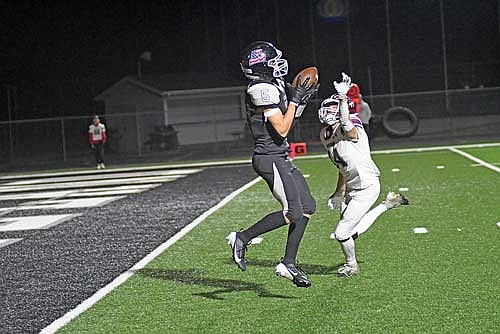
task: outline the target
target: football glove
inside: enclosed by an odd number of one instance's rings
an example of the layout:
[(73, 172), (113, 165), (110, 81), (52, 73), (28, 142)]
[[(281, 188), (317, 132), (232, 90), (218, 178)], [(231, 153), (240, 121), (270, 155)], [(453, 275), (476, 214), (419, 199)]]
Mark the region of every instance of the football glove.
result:
[(347, 93), (352, 85), (351, 82), (351, 78), (346, 73), (342, 72), (342, 81), (339, 83), (335, 81), (333, 83), (334, 86), (339, 95), (344, 98), (347, 96)]
[(290, 92), (290, 102), (297, 105), (306, 105), (310, 98), (318, 92), (319, 87), (319, 83), (315, 85), (308, 85), (308, 80), (302, 83), (300, 74), (297, 81), (298, 83), (295, 88), (291, 84), (287, 84)]
[(328, 202), (328, 206), (331, 210), (340, 209), (341, 207), (341, 205), (344, 201), (344, 196), (342, 192), (335, 192), (329, 197)]

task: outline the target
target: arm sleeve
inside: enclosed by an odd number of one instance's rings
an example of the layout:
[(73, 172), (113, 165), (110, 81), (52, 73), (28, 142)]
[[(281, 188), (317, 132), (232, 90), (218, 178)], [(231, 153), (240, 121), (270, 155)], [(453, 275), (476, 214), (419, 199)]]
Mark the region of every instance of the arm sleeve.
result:
[(252, 85), (247, 89), (247, 93), (252, 103), (257, 107), (264, 107), (269, 108), (278, 107), (280, 100), (280, 94), (278, 88), (271, 84), (267, 83), (259, 83)]
[(297, 118), (301, 117), (302, 114), (305, 109), (306, 105), (307, 104), (301, 104), (297, 106), (295, 113), (295, 118)]
[(350, 119), (348, 106), (347, 101), (343, 100), (341, 100), (340, 105), (340, 123), (344, 131), (348, 131), (353, 130), (354, 126)]

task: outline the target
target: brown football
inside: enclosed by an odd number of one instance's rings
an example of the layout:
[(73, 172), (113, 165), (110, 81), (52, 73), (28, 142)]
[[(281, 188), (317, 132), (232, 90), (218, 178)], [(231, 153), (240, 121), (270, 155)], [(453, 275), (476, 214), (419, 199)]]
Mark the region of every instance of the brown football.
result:
[(300, 76), (301, 83), (305, 83), (307, 79), (307, 87), (311, 87), (313, 85), (317, 85), (319, 80), (318, 71), (316, 67), (309, 67), (302, 70), (297, 74), (293, 80), (292, 85), (295, 88), (298, 84), (298, 79)]

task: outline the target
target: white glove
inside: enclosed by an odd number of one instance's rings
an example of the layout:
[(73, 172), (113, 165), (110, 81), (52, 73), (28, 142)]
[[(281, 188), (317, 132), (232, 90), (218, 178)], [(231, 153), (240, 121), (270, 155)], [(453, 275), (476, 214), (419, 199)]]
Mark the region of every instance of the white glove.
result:
[(341, 97), (346, 97), (347, 95), (347, 93), (351, 87), (351, 78), (346, 73), (342, 72), (342, 81), (339, 83), (335, 81), (333, 83), (336, 90)]
[(341, 207), (341, 203), (345, 202), (344, 201), (344, 196), (342, 192), (336, 192), (330, 196), (328, 200), (328, 206), (331, 210), (340, 209)]

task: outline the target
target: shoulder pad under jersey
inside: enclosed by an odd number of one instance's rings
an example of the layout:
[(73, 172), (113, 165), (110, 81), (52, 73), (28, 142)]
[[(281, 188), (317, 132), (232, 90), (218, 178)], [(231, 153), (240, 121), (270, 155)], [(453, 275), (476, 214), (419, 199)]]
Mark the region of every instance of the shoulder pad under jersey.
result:
[(249, 85), (247, 89), (247, 93), (249, 96), (253, 104), (258, 107), (273, 106), (277, 106), (280, 102), (280, 93), (278, 88), (274, 85), (270, 83), (264, 82), (254, 83)]

